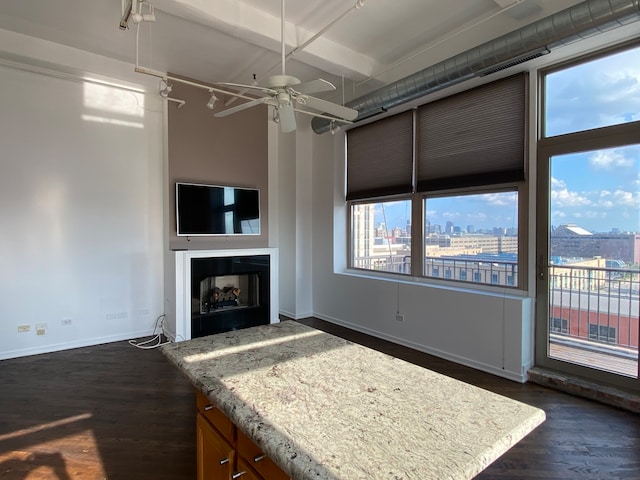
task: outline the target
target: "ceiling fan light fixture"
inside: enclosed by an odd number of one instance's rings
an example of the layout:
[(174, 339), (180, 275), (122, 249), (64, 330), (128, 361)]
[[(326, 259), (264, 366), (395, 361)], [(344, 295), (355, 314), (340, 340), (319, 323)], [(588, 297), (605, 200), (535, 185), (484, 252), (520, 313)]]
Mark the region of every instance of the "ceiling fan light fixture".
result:
[[(332, 91), (337, 89), (331, 82), (321, 79), (304, 82), (295, 77), (286, 74), (285, 67), (285, 16), (284, 12), (285, 0), (281, 0), (281, 62), (282, 70), (280, 75), (274, 75), (268, 78), (264, 87), (255, 85), (255, 75), (253, 85), (230, 83), (220, 83), (216, 85), (234, 88), (242, 88), (241, 93), (229, 92), (230, 95), (248, 100), (240, 105), (216, 112), (215, 117), (224, 117), (261, 104), (265, 104), (275, 108), (272, 117), (273, 121), (279, 124), (281, 133), (288, 133), (296, 130), (296, 111), (312, 115), (317, 117), (334, 118), (338, 121), (350, 123), (359, 115), (356, 110), (309, 95), (312, 94)], [(264, 96), (251, 100), (243, 94), (248, 89), (256, 89)], [(313, 111), (295, 109), (294, 104), (299, 104), (307, 107)], [(214, 105), (210, 103), (206, 105), (212, 109)]]
[(211, 110), (213, 110), (215, 107), (218, 100), (218, 98), (213, 91), (212, 93), (210, 98), (206, 105), (207, 108)]

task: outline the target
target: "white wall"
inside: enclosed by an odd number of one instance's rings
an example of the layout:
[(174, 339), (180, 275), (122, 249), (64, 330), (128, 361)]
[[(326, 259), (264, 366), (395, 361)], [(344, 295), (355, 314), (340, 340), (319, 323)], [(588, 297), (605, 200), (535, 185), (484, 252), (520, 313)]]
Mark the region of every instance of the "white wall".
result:
[(309, 117), (299, 115), (297, 119), (297, 131), (285, 134), (273, 131), (269, 141), (278, 144), (278, 161), (277, 166), (278, 184), (278, 208), (277, 212), (278, 224), (278, 245), (280, 253), (280, 312), (290, 318), (299, 319), (313, 315), (312, 249), (313, 241), (312, 193), (313, 139), (315, 135), (311, 129)]
[(277, 195), (278, 247), (280, 251), (279, 260), (279, 298), (280, 312), (292, 318), (295, 316), (296, 306), (296, 257), (294, 253), (296, 246), (296, 172), (295, 149), (295, 133), (283, 134), (275, 130), (270, 130), (270, 143), (276, 143), (278, 152), (277, 163), (278, 188)]
[[(162, 103), (157, 95), (144, 95), (144, 85), (133, 72), (133, 66), (69, 48), (1, 30), (0, 44), (13, 50), (0, 52), (0, 57), (26, 65), (23, 69), (0, 65), (0, 134), (1, 138), (0, 213), (0, 359), (149, 335), (162, 311), (163, 258)], [(18, 333), (18, 326), (28, 326), (29, 332)], [(37, 327), (45, 333), (38, 336)]]

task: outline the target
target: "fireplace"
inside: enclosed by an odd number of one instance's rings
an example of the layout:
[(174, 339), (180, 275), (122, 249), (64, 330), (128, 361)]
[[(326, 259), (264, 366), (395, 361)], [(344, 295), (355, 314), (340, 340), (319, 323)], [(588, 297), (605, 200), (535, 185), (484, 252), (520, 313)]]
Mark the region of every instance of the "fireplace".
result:
[(276, 267), (277, 263), (277, 249), (258, 249), (191, 251), (175, 251), (176, 279), (176, 340), (187, 339), (277, 322), (278, 316)]
[(268, 255), (191, 258), (191, 334), (192, 338), (270, 323), (269, 318), (269, 280), (270, 260)]

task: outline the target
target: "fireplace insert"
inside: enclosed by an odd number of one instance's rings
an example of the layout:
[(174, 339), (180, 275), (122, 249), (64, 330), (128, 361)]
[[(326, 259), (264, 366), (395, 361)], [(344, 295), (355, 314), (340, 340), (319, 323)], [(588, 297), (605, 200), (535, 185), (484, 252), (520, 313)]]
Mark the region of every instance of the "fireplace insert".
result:
[(243, 256), (196, 258), (191, 258), (191, 334), (193, 338), (260, 325), (269, 324), (270, 274), (270, 255), (253, 255)]

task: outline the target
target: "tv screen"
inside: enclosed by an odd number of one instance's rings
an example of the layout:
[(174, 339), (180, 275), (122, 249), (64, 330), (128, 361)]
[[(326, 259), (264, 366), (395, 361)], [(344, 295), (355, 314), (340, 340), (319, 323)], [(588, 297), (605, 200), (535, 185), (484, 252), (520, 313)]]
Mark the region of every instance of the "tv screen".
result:
[(260, 235), (260, 224), (259, 193), (258, 189), (176, 182), (176, 214), (177, 236), (243, 235)]

